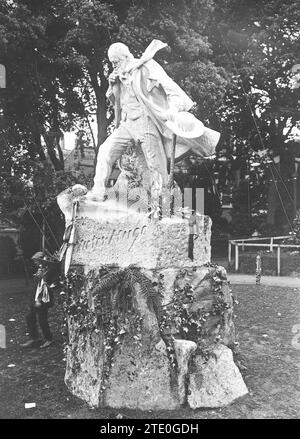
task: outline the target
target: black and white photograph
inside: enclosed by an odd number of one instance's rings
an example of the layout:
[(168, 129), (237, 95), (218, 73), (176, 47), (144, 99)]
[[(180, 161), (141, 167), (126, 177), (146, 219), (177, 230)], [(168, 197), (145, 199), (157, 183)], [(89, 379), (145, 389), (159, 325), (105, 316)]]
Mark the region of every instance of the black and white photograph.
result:
[(82, 420), (91, 437), (199, 436), (208, 420), (300, 419), (300, 4), (298, 0), (0, 0), (0, 420)]

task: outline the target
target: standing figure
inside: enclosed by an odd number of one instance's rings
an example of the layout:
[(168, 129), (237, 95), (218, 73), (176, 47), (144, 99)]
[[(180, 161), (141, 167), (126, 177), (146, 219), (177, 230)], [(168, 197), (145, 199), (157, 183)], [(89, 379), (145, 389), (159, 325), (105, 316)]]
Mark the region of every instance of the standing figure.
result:
[[(113, 43), (108, 50), (108, 57), (113, 67), (113, 71), (109, 77), (109, 87), (106, 95), (113, 105), (115, 112), (115, 130), (99, 148), (93, 189), (87, 195), (102, 201), (105, 197), (107, 181), (111, 173), (114, 162), (120, 158), (132, 141), (140, 144), (151, 176), (151, 189), (160, 190), (168, 184), (167, 164), (172, 148), (172, 136), (178, 127), (180, 134), (177, 138), (176, 149), (176, 159), (180, 158), (191, 150), (202, 156), (209, 156), (213, 154), (219, 139), (219, 133), (208, 128), (204, 128), (202, 123), (190, 114), (186, 112), (193, 106), (193, 102), (179, 86), (171, 79), (160, 65), (152, 59), (156, 52), (167, 45), (158, 40), (153, 40), (139, 60), (135, 58), (124, 43)], [(175, 125), (175, 131), (171, 131), (167, 122), (171, 122)], [(181, 119), (180, 114), (186, 116)]]
[(60, 266), (59, 262), (54, 261), (43, 253), (41, 252), (37, 252), (32, 256), (32, 260), (38, 269), (34, 275), (36, 282), (36, 289), (34, 289), (30, 302), (30, 310), (26, 317), (27, 326), (30, 337), (28, 341), (21, 345), (21, 347), (31, 347), (39, 345), (39, 334), (37, 324), (37, 319), (44, 338), (44, 343), (39, 347), (44, 348), (49, 346), (54, 342), (48, 321), (48, 314), (49, 308), (53, 306), (53, 291), (58, 284), (60, 270)]

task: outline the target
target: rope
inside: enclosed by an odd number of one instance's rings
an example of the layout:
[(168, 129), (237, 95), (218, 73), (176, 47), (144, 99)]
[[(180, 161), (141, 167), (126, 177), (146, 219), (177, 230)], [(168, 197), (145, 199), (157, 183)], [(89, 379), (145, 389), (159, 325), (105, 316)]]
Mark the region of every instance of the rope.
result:
[[(271, 163), (269, 164), (267, 164), (267, 168), (271, 167), (273, 165), (274, 170), (276, 171), (277, 175), (282, 183), (286, 191), (291, 202), (293, 203), (293, 199), (292, 196), (285, 183), (285, 181), (289, 181), (293, 180), (291, 179), (284, 180), (281, 175), (276, 166), (275, 167), (275, 163), (272, 157), (268, 156), (268, 157), (271, 161)], [(256, 150), (255, 152), (251, 147), (249, 150), (249, 152), (254, 152), (252, 153), (256, 154)]]
[(48, 246), (52, 253), (53, 251), (53, 249), (49, 243), (49, 241), (43, 231), (33, 215), (30, 209), (24, 200), (24, 203), (28, 211), (34, 222), (39, 230), (41, 234), (45, 239), (45, 242), (46, 240)]
[(272, 160), (272, 164), (271, 162), (269, 166), (270, 168), (273, 164), (273, 167), (280, 179), (283, 184), (284, 188), (285, 188), (291, 202), (293, 203), (293, 199), (286, 185), (285, 186), (285, 181), (283, 179), (276, 166), (275, 167), (275, 163), (273, 159)]
[(275, 185), (276, 190), (281, 204), (283, 210), (286, 217), (291, 230), (294, 234), (294, 230), (292, 225), (290, 221), (285, 208), (279, 191), (278, 188), (278, 186), (276, 182), (275, 177), (273, 173), (272, 169), (270, 166), (270, 170), (272, 174), (272, 178)]
[(43, 213), (38, 203), (37, 202), (35, 197), (33, 193), (33, 198), (42, 216), (44, 221), (48, 228), (51, 233), (52, 237), (53, 237), (58, 248), (59, 248), (59, 244), (53, 231), (47, 220), (45, 215)]

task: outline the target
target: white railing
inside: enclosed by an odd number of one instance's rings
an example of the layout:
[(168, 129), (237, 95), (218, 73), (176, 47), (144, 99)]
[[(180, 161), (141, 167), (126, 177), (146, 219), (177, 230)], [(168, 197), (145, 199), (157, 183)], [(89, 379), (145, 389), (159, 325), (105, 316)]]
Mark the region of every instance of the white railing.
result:
[[(280, 262), (280, 256), (282, 248), (294, 248), (300, 249), (300, 245), (295, 245), (276, 243), (276, 241), (291, 238), (291, 234), (287, 236), (265, 237), (257, 237), (241, 239), (229, 240), (228, 247), (228, 262), (230, 265), (232, 258), (232, 248), (234, 245), (235, 251), (235, 271), (238, 271), (239, 267), (239, 247), (241, 247), (243, 252), (246, 247), (260, 247), (269, 249), (272, 253), (274, 248), (277, 248), (277, 275), (280, 276), (280, 269), (281, 271)], [(265, 243), (260, 243), (256, 241), (270, 241)]]

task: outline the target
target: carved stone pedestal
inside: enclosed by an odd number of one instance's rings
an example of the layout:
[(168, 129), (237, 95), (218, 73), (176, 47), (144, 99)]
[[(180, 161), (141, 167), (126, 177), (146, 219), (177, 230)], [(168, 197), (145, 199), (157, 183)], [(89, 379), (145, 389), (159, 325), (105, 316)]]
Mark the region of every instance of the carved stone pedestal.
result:
[[(229, 403), (248, 392), (239, 371), (233, 361), (231, 349), (235, 346), (235, 333), (233, 319), (233, 300), (226, 278), (225, 268), (210, 265), (210, 232), (211, 220), (204, 216), (197, 216), (197, 236), (187, 219), (176, 217), (159, 220), (151, 220), (145, 215), (121, 214), (109, 219), (105, 214), (97, 219), (89, 215), (87, 206), (79, 209), (76, 221), (76, 237), (67, 292), (66, 309), (68, 316), (69, 342), (67, 349), (65, 381), (70, 391), (93, 406), (105, 406), (145, 410), (176, 409), (187, 403), (193, 408), (204, 407), (218, 407)], [(226, 365), (226, 374), (221, 372)], [(231, 379), (226, 383), (227, 375)]]

